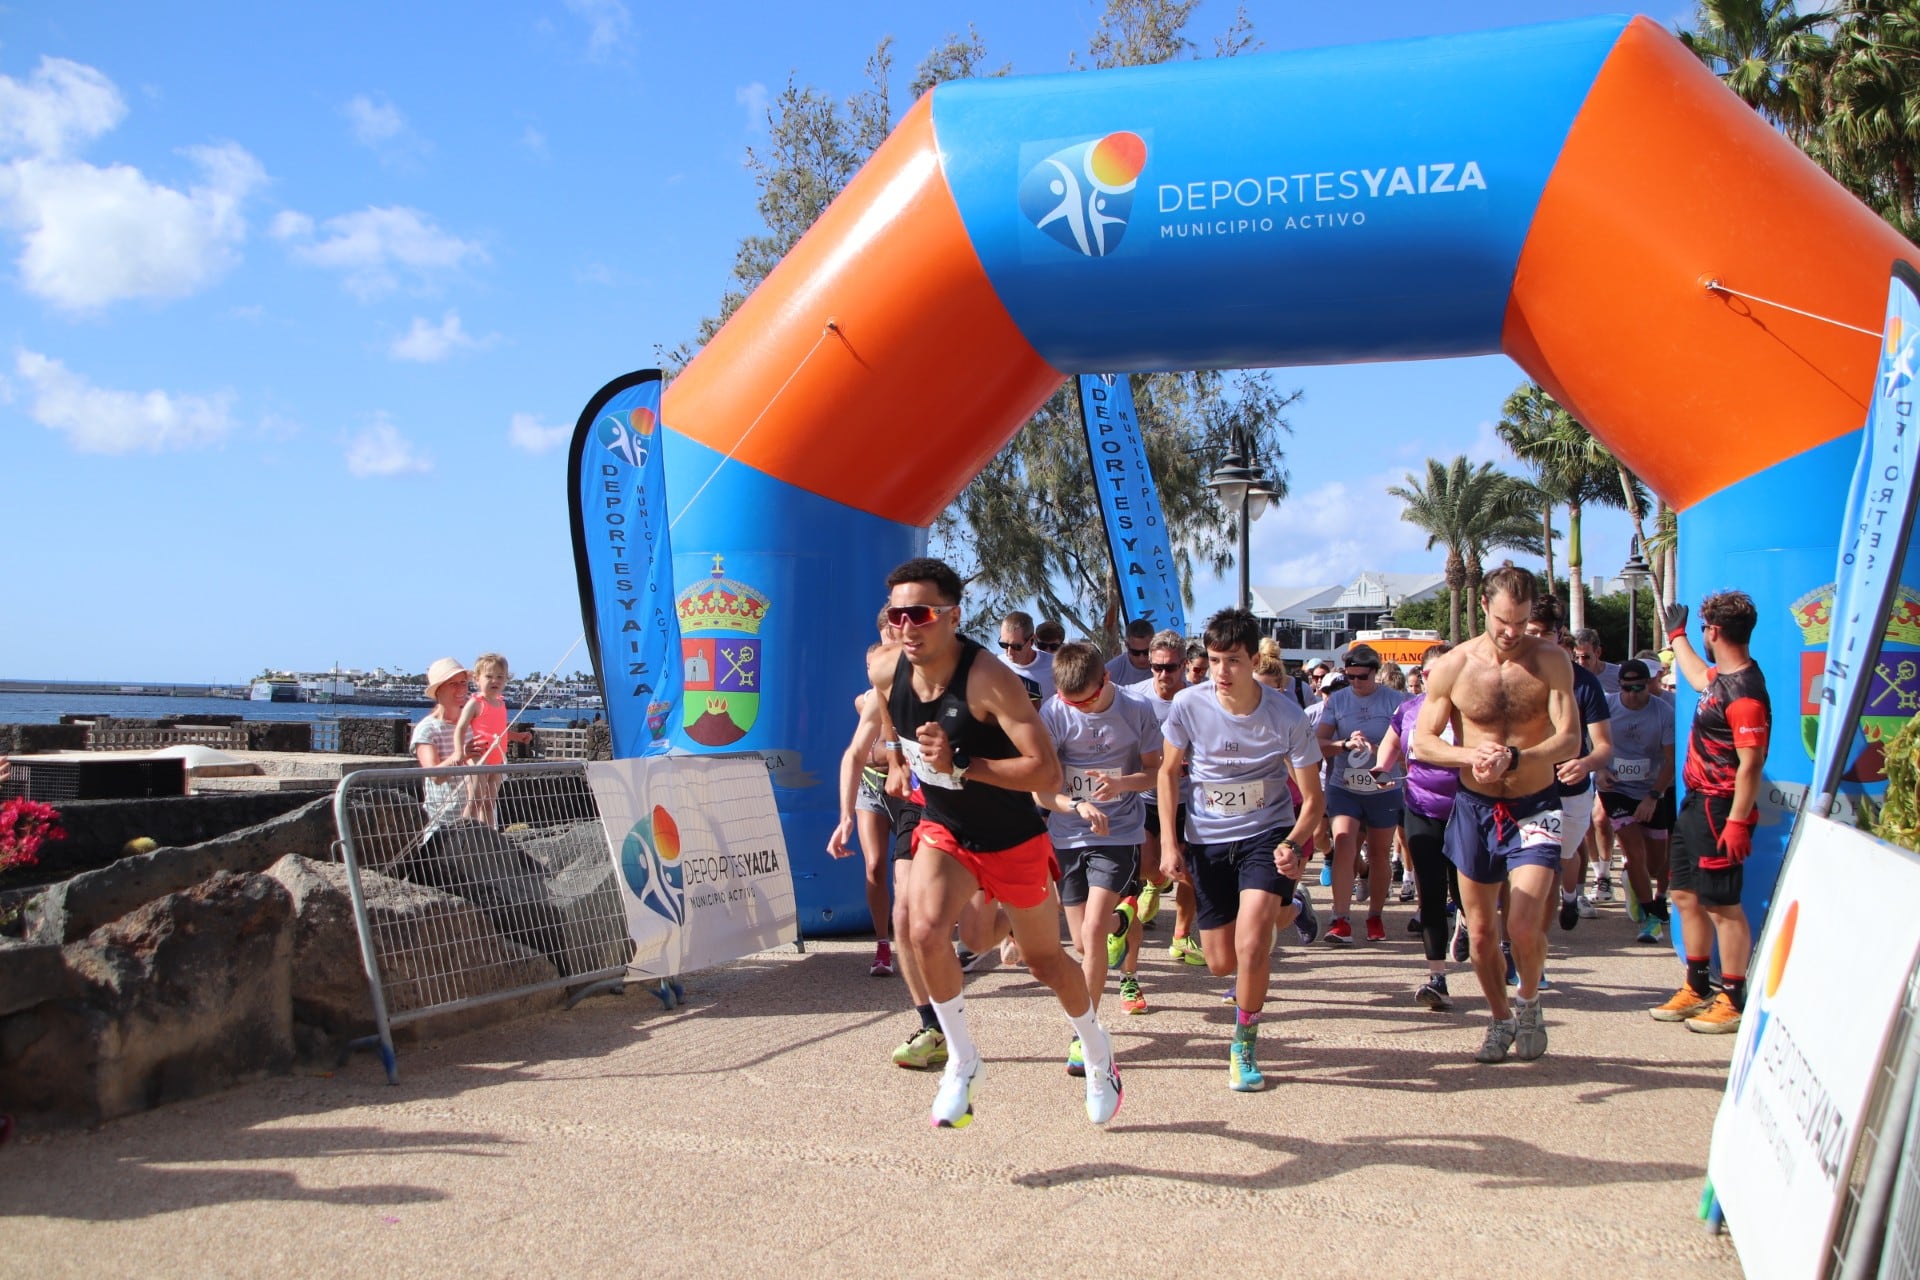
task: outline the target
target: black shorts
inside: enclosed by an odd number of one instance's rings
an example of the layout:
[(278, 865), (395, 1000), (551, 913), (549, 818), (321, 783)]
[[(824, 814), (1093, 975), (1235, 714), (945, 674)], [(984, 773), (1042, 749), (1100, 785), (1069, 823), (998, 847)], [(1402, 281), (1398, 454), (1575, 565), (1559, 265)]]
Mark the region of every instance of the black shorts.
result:
[(909, 860), (915, 855), (917, 829), (923, 816), (922, 806), (906, 801), (898, 801), (888, 796), (891, 817), (892, 857), (896, 860)]
[(1059, 891), (1062, 905), (1075, 905), (1087, 902), (1091, 886), (1105, 888), (1123, 897), (1134, 891), (1141, 847), (1133, 845), (1096, 845), (1070, 848), (1057, 848), (1056, 852), (1061, 868)]
[(1717, 848), (1716, 832), (1723, 828), (1731, 809), (1731, 797), (1713, 797), (1691, 792), (1679, 810), (1670, 852), (1669, 891), (1693, 892), (1704, 905), (1722, 907), (1740, 906), (1744, 881), (1744, 868), (1738, 865), (1719, 870), (1704, 869), (1697, 864), (1700, 856), (1711, 856)]
[(1185, 851), (1185, 861), (1194, 885), (1197, 927), (1203, 930), (1229, 927), (1237, 919), (1241, 894), (1252, 889), (1273, 894), (1284, 903), (1291, 901), (1298, 883), (1278, 873), (1275, 858), (1278, 844), (1291, 828), (1290, 823), (1242, 840), (1217, 844), (1189, 844)]
[[(1657, 799), (1651, 816), (1645, 823), (1637, 824), (1646, 832), (1662, 837), (1673, 829), (1676, 819), (1673, 788), (1667, 788)], [(1617, 827), (1632, 825), (1632, 816), (1642, 799), (1617, 792), (1601, 791), (1600, 797), (1609, 819)]]

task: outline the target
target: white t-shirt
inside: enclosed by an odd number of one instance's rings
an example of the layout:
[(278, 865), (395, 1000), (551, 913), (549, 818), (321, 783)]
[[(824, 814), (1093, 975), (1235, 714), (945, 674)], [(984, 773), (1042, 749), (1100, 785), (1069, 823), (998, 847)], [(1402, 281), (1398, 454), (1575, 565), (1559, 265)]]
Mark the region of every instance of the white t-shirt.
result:
[(1295, 813), (1287, 783), (1292, 767), (1316, 767), (1322, 759), (1318, 742), (1304, 712), (1296, 703), (1260, 685), (1260, 702), (1246, 716), (1232, 714), (1221, 704), (1215, 686), (1208, 684), (1189, 688), (1176, 695), (1164, 729), (1166, 743), (1185, 752), (1189, 773), (1187, 838), (1190, 843), (1217, 844), (1247, 838), (1293, 822)]
[(1053, 672), (1053, 654), (1036, 649), (1031, 651), (1034, 660), (1026, 666), (1017, 665), (1003, 649), (999, 655), (1000, 661), (1019, 676), (1036, 708), (1056, 693)]
[(1363, 698), (1351, 687), (1333, 691), (1324, 701), (1315, 728), (1331, 725), (1334, 741), (1343, 743), (1357, 728), (1370, 745), (1362, 750), (1348, 750), (1329, 758), (1329, 785), (1346, 791), (1362, 793), (1397, 789), (1404, 771), (1399, 765), (1388, 775), (1375, 776), (1370, 770), (1377, 758), (1377, 748), (1391, 726), (1393, 713), (1408, 696), (1387, 686), (1378, 688)]
[[(1040, 719), (1054, 741), (1063, 770), (1061, 791), (1077, 800), (1092, 799), (1093, 783), (1088, 770), (1134, 773), (1141, 769), (1143, 756), (1161, 750), (1162, 739), (1160, 723), (1147, 706), (1116, 691), (1109, 709), (1096, 713), (1070, 707), (1057, 696), (1048, 699), (1040, 709)], [(1144, 804), (1140, 793), (1125, 793), (1118, 800), (1094, 802), (1108, 818), (1109, 832), (1097, 837), (1088, 823), (1077, 814), (1048, 813), (1049, 835), (1056, 847), (1073, 848), (1095, 845), (1139, 845), (1145, 838)]]
[[(430, 777), (422, 780), (423, 799), (428, 821), (426, 830), (429, 834), (442, 825), (460, 816), (467, 797), (468, 785), (466, 778), (435, 779)], [(410, 746), (417, 749), (420, 745), (432, 745), (437, 759), (451, 760), (456, 744), (456, 725), (430, 713), (415, 726), (410, 739)]]
[(1109, 661), (1104, 668), (1112, 683), (1128, 687), (1151, 679), (1152, 673), (1150, 667), (1142, 668), (1133, 665), (1128, 654), (1124, 650)]
[[(1159, 697), (1154, 684), (1149, 682), (1121, 687), (1121, 696), (1140, 702), (1152, 711), (1158, 724), (1163, 729), (1172, 706), (1172, 700)], [(1158, 801), (1158, 783), (1141, 797), (1147, 805), (1157, 807)]]

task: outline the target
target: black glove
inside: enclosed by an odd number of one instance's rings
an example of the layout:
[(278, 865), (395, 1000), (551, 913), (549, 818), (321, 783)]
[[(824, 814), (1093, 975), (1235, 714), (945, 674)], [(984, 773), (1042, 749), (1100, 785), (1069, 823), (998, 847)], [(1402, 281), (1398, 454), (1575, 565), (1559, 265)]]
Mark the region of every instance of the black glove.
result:
[(1685, 604), (1674, 603), (1664, 607), (1662, 611), (1662, 624), (1669, 641), (1677, 639), (1684, 635), (1688, 629), (1689, 609)]

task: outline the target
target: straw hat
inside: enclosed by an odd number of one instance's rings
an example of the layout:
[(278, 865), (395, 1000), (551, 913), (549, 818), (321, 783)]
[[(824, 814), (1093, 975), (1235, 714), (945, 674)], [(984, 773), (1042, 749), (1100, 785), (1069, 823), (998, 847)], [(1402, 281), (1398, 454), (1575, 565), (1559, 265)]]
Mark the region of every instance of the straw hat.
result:
[(471, 674), (467, 668), (455, 659), (450, 657), (444, 657), (433, 661), (427, 673), (426, 695), (431, 699), (436, 697), (438, 688), (447, 681), (458, 676)]

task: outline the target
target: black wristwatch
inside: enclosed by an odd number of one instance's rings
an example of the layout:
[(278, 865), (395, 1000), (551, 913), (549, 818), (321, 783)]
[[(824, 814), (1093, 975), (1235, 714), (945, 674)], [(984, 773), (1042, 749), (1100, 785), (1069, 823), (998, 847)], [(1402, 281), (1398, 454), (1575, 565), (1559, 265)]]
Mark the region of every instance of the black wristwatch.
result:
[(971, 757), (965, 752), (955, 750), (952, 754), (952, 774), (964, 781), (964, 775), (971, 763)]

